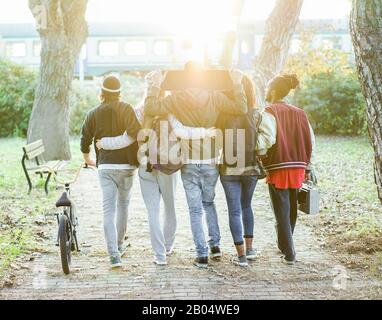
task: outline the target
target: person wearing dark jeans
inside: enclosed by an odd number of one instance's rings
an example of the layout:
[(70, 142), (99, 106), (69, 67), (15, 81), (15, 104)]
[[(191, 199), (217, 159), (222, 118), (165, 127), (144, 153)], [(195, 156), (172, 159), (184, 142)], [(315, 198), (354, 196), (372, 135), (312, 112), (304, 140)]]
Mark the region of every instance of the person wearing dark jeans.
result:
[[(220, 167), (220, 172), (221, 182), (225, 192), (229, 215), (229, 223), (232, 236), (237, 252), (237, 258), (232, 259), (235, 264), (244, 267), (248, 266), (247, 260), (254, 260), (256, 257), (256, 251), (253, 247), (254, 229), (254, 214), (252, 208), (252, 200), (259, 176), (261, 172), (258, 160), (256, 155), (256, 151), (269, 149), (275, 142), (275, 135), (269, 127), (268, 118), (263, 118), (255, 107), (255, 91), (252, 81), (246, 76), (242, 79), (242, 83), (247, 99), (248, 111), (246, 115), (238, 116), (226, 114), (222, 114), (218, 122), (218, 127), (225, 131), (225, 135), (236, 134), (231, 142), (227, 137), (224, 141), (223, 148), (223, 158)], [(228, 150), (232, 150), (238, 160), (234, 166), (230, 165), (226, 152), (232, 152)], [(245, 135), (240, 138), (238, 131)]]
[(275, 214), (277, 231), (278, 245), (280, 251), (284, 254), (287, 261), (293, 261), (296, 255), (293, 240), (293, 236), (297, 220), (297, 201), (298, 189), (276, 189), (275, 186), (270, 184), (269, 186), (269, 190), (274, 212)]
[(289, 93), (290, 91), (298, 86), (299, 82), (296, 75), (290, 74), (280, 74), (271, 80), (267, 89), (266, 100), (271, 103), (265, 110), (266, 114), (273, 119), (277, 137), (275, 145), (270, 149), (262, 160), (267, 173), (267, 182), (269, 187), (269, 191), (276, 220), (276, 225), (278, 242), (278, 246), (283, 255), (283, 262), (291, 265), (295, 263), (296, 259), (296, 254), (293, 240), (293, 236), (297, 220), (298, 192), (305, 180), (309, 180), (311, 168), (311, 163), (315, 142), (314, 134), (309, 122), (306, 114), (303, 110), (282, 101)]
[(247, 260), (253, 260), (256, 256), (256, 252), (253, 248), (254, 228), (254, 216), (252, 208), (252, 199), (257, 183), (257, 176), (221, 176), (221, 182), (225, 192), (229, 214), (229, 224), (234, 244), (238, 253), (238, 259), (233, 261), (240, 266), (248, 266)]

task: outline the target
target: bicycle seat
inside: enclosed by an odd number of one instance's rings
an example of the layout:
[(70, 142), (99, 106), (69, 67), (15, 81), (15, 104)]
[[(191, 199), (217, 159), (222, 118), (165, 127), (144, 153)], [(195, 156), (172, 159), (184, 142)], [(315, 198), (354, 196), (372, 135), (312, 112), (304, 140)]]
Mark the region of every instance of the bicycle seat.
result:
[(71, 202), (68, 196), (67, 192), (63, 192), (61, 196), (57, 202), (56, 203), (56, 207), (69, 207), (71, 206)]

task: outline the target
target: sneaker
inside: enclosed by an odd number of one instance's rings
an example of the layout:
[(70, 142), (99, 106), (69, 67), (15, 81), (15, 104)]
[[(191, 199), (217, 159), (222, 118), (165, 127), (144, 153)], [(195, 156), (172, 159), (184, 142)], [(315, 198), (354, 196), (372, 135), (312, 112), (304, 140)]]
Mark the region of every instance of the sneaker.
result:
[(120, 253), (121, 257), (123, 257), (126, 253), (129, 247), (130, 247), (130, 243), (126, 243), (128, 244), (123, 244), (119, 246), (118, 245), (118, 250)]
[(154, 263), (159, 266), (163, 266), (167, 265), (167, 262), (164, 260), (160, 260), (155, 257), (154, 259)]
[(166, 250), (166, 256), (171, 256), (172, 255), (174, 250), (173, 251), (173, 247), (168, 250)]
[(111, 267), (112, 269), (117, 268), (123, 267), (122, 266), (122, 262), (120, 258), (121, 257), (115, 257), (111, 256), (110, 259)]
[(206, 269), (208, 266), (208, 257), (197, 257), (196, 259), (195, 257), (194, 264), (196, 267)]
[(211, 247), (210, 252), (211, 257), (214, 259), (218, 259), (222, 257), (222, 254), (220, 248), (217, 246), (213, 247)]
[(250, 249), (252, 250), (246, 250), (246, 258), (249, 260), (255, 260), (257, 257), (257, 251), (254, 249)]
[(246, 256), (242, 256), (240, 257), (234, 257), (232, 260), (232, 262), (236, 265), (240, 266), (241, 267), (248, 267), (248, 263), (247, 258)]
[(296, 263), (296, 259), (291, 260), (287, 260), (286, 257), (282, 257), (282, 262), (285, 264), (290, 265), (294, 265)]

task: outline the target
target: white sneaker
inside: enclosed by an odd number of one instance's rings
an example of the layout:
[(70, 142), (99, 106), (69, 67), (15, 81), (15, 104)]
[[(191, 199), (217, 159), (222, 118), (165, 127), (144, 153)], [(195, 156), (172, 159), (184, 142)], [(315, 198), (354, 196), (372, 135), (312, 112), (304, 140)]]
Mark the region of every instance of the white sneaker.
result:
[(119, 268), (122, 267), (122, 262), (120, 258), (119, 257), (115, 257), (111, 256), (110, 259), (111, 269)]
[(234, 257), (232, 260), (232, 262), (236, 265), (240, 266), (241, 267), (247, 267), (249, 266), (248, 263), (246, 256), (241, 256), (243, 257)]
[(167, 265), (167, 261), (161, 261), (156, 258), (154, 258), (154, 262), (156, 265), (163, 266)]
[(249, 260), (255, 260), (257, 257), (257, 251), (254, 249), (250, 250), (246, 250), (246, 258)]

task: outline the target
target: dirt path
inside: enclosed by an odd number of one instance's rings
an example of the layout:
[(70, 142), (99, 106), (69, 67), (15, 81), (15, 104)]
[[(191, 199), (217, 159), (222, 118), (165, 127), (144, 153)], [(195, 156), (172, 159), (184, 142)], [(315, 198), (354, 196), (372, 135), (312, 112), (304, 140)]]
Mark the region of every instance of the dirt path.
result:
[(295, 239), (299, 262), (294, 266), (287, 266), (281, 263), (275, 244), (274, 218), (269, 206), (268, 196), (265, 185), (261, 182), (256, 192), (253, 206), (256, 216), (255, 244), (260, 253), (258, 260), (251, 264), (248, 269), (242, 269), (233, 265), (230, 261), (234, 253), (228, 222), (228, 216), (224, 195), (219, 183), (216, 201), (219, 214), (224, 254), (222, 262), (213, 262), (207, 270), (199, 270), (192, 266), (194, 250), (183, 188), (179, 179), (177, 204), (179, 227), (176, 240), (175, 253), (169, 260), (169, 265), (165, 267), (155, 266), (152, 262), (152, 253), (149, 240), (147, 216), (139, 189), (139, 181), (135, 179), (134, 190), (131, 204), (128, 235), (131, 246), (126, 256), (126, 267), (119, 271), (110, 271), (105, 249), (102, 227), (101, 198), (96, 172), (83, 171), (78, 182), (73, 189), (73, 196), (77, 203), (80, 220), (79, 235), (80, 241), (83, 245), (81, 253), (73, 257), (72, 275), (66, 276), (62, 274), (57, 247), (53, 245), (57, 227), (52, 223), (47, 231), (51, 236), (47, 242), (48, 252), (30, 262), (28, 272), (20, 272), (16, 287), (0, 290), (0, 299), (352, 299), (382, 298), (382, 282), (374, 280), (359, 272), (346, 269), (338, 263), (336, 259), (322, 249), (307, 224), (298, 223)]

